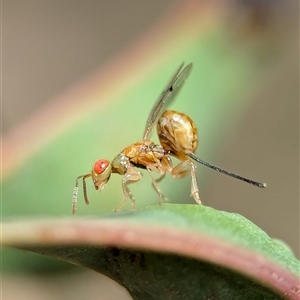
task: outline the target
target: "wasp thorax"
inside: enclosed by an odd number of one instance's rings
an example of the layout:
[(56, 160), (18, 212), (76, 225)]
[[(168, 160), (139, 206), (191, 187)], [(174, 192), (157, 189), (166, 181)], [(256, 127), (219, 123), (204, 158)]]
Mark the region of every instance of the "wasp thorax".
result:
[(117, 155), (112, 162), (112, 172), (114, 173), (118, 173), (122, 175), (126, 173), (129, 163), (130, 165), (128, 157), (121, 153), (122, 154)]
[(198, 145), (198, 141), (197, 130), (192, 119), (186, 115), (180, 112), (167, 110), (163, 113), (158, 121), (157, 126), (157, 131), (160, 142), (164, 149), (171, 152), (179, 158), (186, 154), (190, 153), (194, 153)]

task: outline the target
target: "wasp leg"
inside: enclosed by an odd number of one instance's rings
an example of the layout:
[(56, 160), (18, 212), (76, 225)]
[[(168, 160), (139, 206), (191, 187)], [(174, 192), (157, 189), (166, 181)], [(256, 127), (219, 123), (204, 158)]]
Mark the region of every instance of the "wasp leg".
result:
[[(150, 166), (151, 171), (153, 171), (157, 172), (161, 174), (162, 175), (155, 179), (155, 182), (158, 183), (164, 179), (166, 175), (166, 171), (171, 172), (173, 168), (173, 165), (170, 156), (166, 155), (167, 156), (164, 156), (160, 162), (152, 166)], [(152, 184), (154, 188), (154, 184)]]
[(164, 179), (166, 175), (166, 173), (163, 174), (157, 178), (155, 179), (154, 179), (156, 183), (158, 183)]
[[(197, 204), (201, 205), (202, 203), (200, 199), (198, 185), (196, 175), (196, 166), (193, 162), (189, 160), (184, 160), (186, 161), (183, 161), (178, 164), (172, 169), (171, 174), (173, 178), (181, 178), (187, 175), (190, 173), (192, 178), (191, 183), (191, 197), (192, 195)], [(190, 166), (190, 171), (184, 169), (188, 166)]]
[(126, 173), (123, 178), (122, 180), (123, 200), (121, 204), (116, 208), (115, 207), (114, 212), (118, 212), (124, 205), (125, 204), (127, 199), (129, 198), (131, 201), (131, 205), (133, 210), (135, 207), (135, 200), (131, 192), (128, 187), (128, 184), (138, 181), (142, 178), (142, 174), (134, 168), (131, 166), (129, 166)]
[(157, 183), (161, 181), (161, 180), (165, 178), (167, 170), (170, 174), (173, 168), (172, 160), (171, 160), (170, 156), (166, 155), (162, 158), (162, 159), (159, 166), (155, 171), (159, 173), (162, 173), (162, 175), (156, 179), (155, 180)]
[[(156, 163), (158, 164), (148, 165), (146, 168), (150, 177), (152, 181), (152, 184), (159, 196), (159, 200), (158, 204), (161, 205), (163, 202), (164, 201), (168, 202), (170, 200), (166, 197), (165, 197), (162, 191), (159, 187), (157, 183), (162, 180), (165, 176), (167, 169), (160, 163)], [(157, 179), (154, 179), (151, 172), (153, 172), (154, 171), (158, 173), (162, 175)]]
[(82, 178), (83, 184), (83, 190), (85, 203), (86, 203), (88, 206), (89, 202), (87, 194), (86, 184), (85, 179), (90, 177), (93, 175), (89, 174), (85, 174), (87, 175), (82, 175), (76, 178), (75, 186), (73, 191), (72, 208), (72, 213), (73, 215), (76, 214), (76, 210), (78, 194), (79, 180), (81, 178)]

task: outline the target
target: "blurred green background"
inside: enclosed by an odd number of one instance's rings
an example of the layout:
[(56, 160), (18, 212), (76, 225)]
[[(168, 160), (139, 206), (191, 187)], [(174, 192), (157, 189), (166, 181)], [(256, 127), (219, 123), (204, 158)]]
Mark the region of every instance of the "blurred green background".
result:
[[(179, 96), (170, 107), (188, 114), (193, 118), (198, 128), (200, 142), (197, 154), (202, 159), (239, 174), (268, 184), (266, 191), (256, 188), (199, 166), (197, 174), (202, 202), (217, 209), (240, 213), (262, 228), (272, 237), (281, 239), (288, 243), (299, 258), (299, 36), (297, 4), (291, 1), (283, 3), (267, 1), (232, 1), (228, 2), (190, 1), (188, 5), (172, 1), (61, 1), (17, 1), (3, 1), (3, 68), (3, 143), (8, 143), (7, 137), (45, 109), (50, 111), (53, 102), (52, 120), (46, 120), (53, 132), (44, 136), (40, 149), (17, 166), (17, 171), (8, 176), (4, 172), (2, 187), (2, 217), (19, 217), (70, 216), (73, 185), (77, 176), (89, 172), (92, 164), (98, 158), (112, 159), (125, 147), (141, 138), (150, 109), (176, 69), (182, 61), (194, 63), (194, 68)], [(2, 262), (3, 278), (3, 299), (19, 299), (24, 285), (33, 299), (83, 298), (83, 294), (77, 293), (77, 285), (87, 299), (101, 293), (102, 299), (130, 299), (127, 293), (106, 278), (100, 281), (100, 275), (80, 270), (39, 256), (14, 250), (3, 250)], [(78, 215), (99, 215), (111, 212), (121, 201), (121, 176), (114, 175), (102, 193), (95, 192), (90, 181), (87, 186), (91, 205), (86, 207), (79, 190)], [(190, 178), (178, 181), (168, 178), (160, 185), (172, 202), (194, 202), (190, 196)], [(61, 95), (71, 96), (71, 88), (83, 86), (85, 82), (96, 82), (92, 87), (100, 96), (96, 101), (89, 93), (78, 96), (77, 100), (68, 102), (65, 124), (63, 112), (56, 110)], [(157, 197), (150, 184), (150, 180), (146, 174), (141, 182), (131, 186), (139, 207), (157, 202)], [(112, 65), (116, 74), (109, 74), (109, 80), (116, 92), (109, 100), (101, 97), (101, 81), (97, 87), (97, 78), (103, 78), (103, 70)], [(155, 36), (160, 34), (160, 27), (171, 33), (167, 40), (155, 40)], [(20, 145), (12, 143), (11, 147), (22, 147), (28, 137), (23, 136)], [(197, 25), (196, 10), (203, 19)], [(78, 106), (83, 108), (81, 117), (77, 117)], [(155, 48), (149, 43), (153, 35)], [(3, 161), (8, 153), (3, 152)], [(40, 127), (46, 126), (41, 120)], [(117, 61), (125, 62), (118, 66)]]

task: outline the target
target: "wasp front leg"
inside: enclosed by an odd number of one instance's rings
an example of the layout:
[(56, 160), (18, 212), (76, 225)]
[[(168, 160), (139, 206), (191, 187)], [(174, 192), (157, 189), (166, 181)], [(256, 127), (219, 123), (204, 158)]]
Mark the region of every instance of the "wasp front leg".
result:
[[(198, 185), (196, 175), (196, 166), (193, 162), (189, 160), (184, 160), (186, 161), (182, 161), (173, 168), (170, 173), (173, 178), (181, 178), (187, 176), (190, 172), (192, 181), (191, 182), (191, 197), (192, 195), (197, 204), (201, 205), (202, 203), (200, 199)], [(185, 168), (190, 165), (190, 171)]]
[(139, 181), (142, 177), (142, 174), (138, 171), (132, 166), (128, 166), (128, 168), (124, 176), (123, 177), (122, 181), (123, 199), (122, 203), (116, 208), (115, 207), (114, 212), (118, 212), (124, 205), (125, 204), (127, 199), (129, 198), (131, 201), (131, 205), (133, 210), (135, 207), (135, 200), (131, 192), (128, 187), (128, 184)]

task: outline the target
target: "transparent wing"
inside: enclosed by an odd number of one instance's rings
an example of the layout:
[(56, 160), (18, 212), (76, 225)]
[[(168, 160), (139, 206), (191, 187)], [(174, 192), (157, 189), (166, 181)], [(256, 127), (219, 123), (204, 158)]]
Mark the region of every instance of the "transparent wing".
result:
[(192, 67), (192, 63), (191, 63), (184, 67), (184, 63), (182, 63), (179, 68), (174, 75), (171, 80), (167, 87), (163, 92), (161, 96), (155, 104), (148, 118), (144, 134), (143, 139), (144, 140), (148, 139), (150, 133), (156, 120), (160, 113), (162, 108), (166, 102), (170, 103), (172, 99), (174, 99), (178, 92), (182, 86), (185, 80), (189, 75), (191, 71)]

